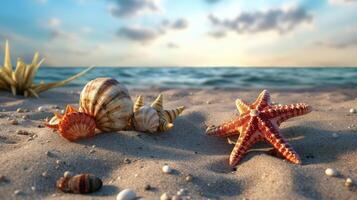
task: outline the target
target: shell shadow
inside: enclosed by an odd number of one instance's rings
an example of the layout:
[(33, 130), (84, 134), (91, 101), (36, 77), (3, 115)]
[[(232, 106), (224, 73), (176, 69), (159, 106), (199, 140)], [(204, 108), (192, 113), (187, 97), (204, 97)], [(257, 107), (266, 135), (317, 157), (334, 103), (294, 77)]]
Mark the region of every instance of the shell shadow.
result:
[(112, 185), (104, 184), (100, 190), (99, 191), (92, 194), (90, 195), (93, 196), (98, 196), (96, 197), (105, 196), (112, 196), (117, 194), (119, 190), (116, 186)]
[[(167, 132), (155, 134), (144, 133), (133, 131), (122, 131), (114, 133), (106, 133), (100, 134), (95, 137), (88, 139), (79, 141), (78, 143), (86, 145), (96, 145), (97, 148), (101, 148), (115, 152), (120, 152), (125, 155), (131, 156), (146, 157), (162, 159), (186, 160), (190, 158), (195, 154), (201, 154), (210, 155), (217, 154), (217, 150), (224, 154), (229, 150), (229, 146), (225, 145), (223, 141), (219, 142), (205, 135), (203, 125), (204, 127), (205, 117), (197, 112), (193, 112), (187, 115), (184, 115), (176, 120), (174, 128)], [(175, 157), (171, 155), (175, 153)]]

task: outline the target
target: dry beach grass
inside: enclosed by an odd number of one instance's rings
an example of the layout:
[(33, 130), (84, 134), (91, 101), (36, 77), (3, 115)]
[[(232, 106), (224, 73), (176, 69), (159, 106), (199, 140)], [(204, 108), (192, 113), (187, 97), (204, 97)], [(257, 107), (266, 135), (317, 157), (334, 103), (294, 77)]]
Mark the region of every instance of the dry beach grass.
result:
[[(132, 97), (142, 93), (150, 103), (161, 90), (165, 96), (165, 106), (172, 108), (183, 105), (187, 108), (175, 122), (175, 127), (167, 133), (149, 134), (132, 131), (102, 134), (92, 138), (73, 143), (66, 141), (51, 130), (41, 126), (44, 118), (51, 116), (57, 105), (61, 110), (68, 104), (78, 105), (79, 90), (73, 93), (63, 90), (56, 90), (43, 93), (40, 99), (13, 97), (7, 93), (0, 93), (0, 174), (3, 178), (0, 183), (0, 199), (89, 199), (114, 199), (119, 191), (126, 188), (132, 188), (142, 199), (159, 199), (162, 193), (175, 194), (182, 188), (188, 189), (185, 195), (195, 199), (352, 199), (357, 196), (356, 189), (344, 186), (345, 178), (349, 177), (356, 182), (357, 178), (357, 114), (348, 113), (350, 108), (357, 108), (357, 89), (313, 91), (271, 91), (273, 101), (284, 104), (303, 102), (309, 103), (315, 109), (312, 113), (290, 120), (282, 125), (282, 132), (302, 158), (303, 165), (295, 165), (266, 154), (264, 150), (269, 146), (263, 143), (256, 146), (233, 171), (228, 165), (228, 155), (233, 147), (225, 139), (206, 136), (204, 132), (206, 125), (218, 124), (236, 115), (234, 100), (238, 97), (247, 100), (254, 100), (259, 90), (216, 90), (154, 89), (145, 91), (135, 90), (130, 93)], [(89, 195), (79, 195), (65, 194), (55, 189), (55, 181), (67, 170), (77, 173), (86, 172), (92, 173), (102, 178), (105, 184), (100, 191)], [(339, 177), (330, 177), (325, 175), (325, 170), (328, 166), (339, 171)], [(173, 174), (164, 174), (160, 169), (166, 163), (174, 169)], [(185, 177), (190, 173), (193, 177), (192, 181), (186, 181)], [(30, 112), (16, 112), (17, 108), (28, 109)], [(151, 190), (144, 190), (147, 183), (151, 186)], [(14, 126), (11, 122), (14, 118), (19, 124)], [(43, 112), (38, 111), (38, 106), (43, 106)], [(28, 131), (28, 134), (21, 134), (20, 130)], [(16, 190), (21, 191), (15, 195)]]

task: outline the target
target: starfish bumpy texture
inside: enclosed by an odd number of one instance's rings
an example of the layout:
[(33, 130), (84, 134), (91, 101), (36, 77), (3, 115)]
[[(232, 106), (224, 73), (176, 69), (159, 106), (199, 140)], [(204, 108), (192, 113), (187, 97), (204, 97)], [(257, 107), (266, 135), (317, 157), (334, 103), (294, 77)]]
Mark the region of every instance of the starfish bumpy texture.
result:
[(300, 164), (301, 161), (298, 155), (282, 136), (279, 130), (280, 124), (288, 119), (309, 113), (312, 109), (309, 105), (302, 103), (281, 106), (281, 105), (271, 105), (270, 95), (268, 91), (264, 89), (258, 97), (255, 102), (249, 105), (240, 99), (236, 99), (236, 105), (240, 115), (231, 121), (222, 124), (218, 126), (212, 126), (207, 128), (206, 133), (212, 136), (227, 137), (239, 134), (238, 140), (229, 158), (229, 164), (232, 166), (236, 166), (251, 146), (259, 141), (264, 140), (272, 144), (275, 149), (279, 152), (289, 161), (296, 164)]

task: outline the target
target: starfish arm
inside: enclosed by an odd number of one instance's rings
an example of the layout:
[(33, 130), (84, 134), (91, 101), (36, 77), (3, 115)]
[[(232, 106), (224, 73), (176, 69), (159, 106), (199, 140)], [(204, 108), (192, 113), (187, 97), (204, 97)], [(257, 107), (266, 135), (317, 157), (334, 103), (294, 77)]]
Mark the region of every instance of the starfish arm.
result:
[(267, 106), (271, 105), (271, 101), (270, 94), (267, 90), (263, 90), (260, 94), (256, 100), (252, 105), (251, 107), (254, 109), (259, 110), (260, 110), (266, 107)]
[(263, 113), (269, 118), (272, 119), (274, 119), (276, 122), (279, 127), (281, 123), (289, 119), (294, 117), (303, 115), (308, 113), (312, 111), (312, 107), (307, 104), (303, 103), (297, 103), (299, 104), (295, 104), (280, 106), (273, 106), (265, 108), (262, 112)]
[(275, 149), (276, 149), (289, 161), (296, 164), (300, 164), (302, 162), (301, 161), (298, 155), (289, 144), (282, 136), (279, 131), (277, 127), (267, 119), (264, 119), (260, 118), (258, 122), (258, 126), (259, 130), (264, 136), (267, 141), (273, 145)]
[(239, 129), (249, 118), (249, 116), (245, 116), (243, 117), (237, 117), (237, 118), (233, 120), (222, 124), (218, 126), (211, 126), (206, 129), (206, 134), (212, 136), (226, 137), (239, 134)]
[(248, 104), (242, 100), (240, 99), (236, 99), (235, 104), (236, 102), (236, 106), (238, 110), (241, 115), (244, 113), (248, 112), (250, 109)]
[(263, 138), (260, 136), (258, 132), (257, 134), (256, 118), (250, 118), (250, 121), (243, 128), (242, 135), (241, 133), (230, 155), (229, 162), (230, 166), (236, 166), (246, 153), (251, 146)]

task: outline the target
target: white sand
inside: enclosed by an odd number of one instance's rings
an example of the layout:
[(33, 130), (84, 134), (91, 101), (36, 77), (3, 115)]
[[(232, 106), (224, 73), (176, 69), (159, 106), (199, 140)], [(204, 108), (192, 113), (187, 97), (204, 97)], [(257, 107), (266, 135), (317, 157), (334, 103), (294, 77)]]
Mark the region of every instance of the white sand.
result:
[[(131, 188), (143, 199), (159, 199), (162, 193), (174, 194), (182, 188), (187, 189), (187, 195), (194, 199), (349, 199), (356, 198), (357, 193), (355, 189), (350, 190), (344, 186), (344, 178), (348, 177), (357, 182), (357, 114), (348, 113), (350, 108), (357, 108), (357, 90), (295, 91), (271, 91), (273, 101), (285, 104), (305, 102), (313, 106), (314, 111), (307, 115), (292, 119), (281, 126), (282, 132), (302, 158), (303, 165), (295, 165), (257, 150), (270, 147), (264, 143), (255, 145), (253, 151), (248, 153), (234, 172), (228, 165), (228, 157), (233, 147), (225, 139), (206, 136), (204, 132), (206, 124), (217, 124), (230, 119), (236, 114), (234, 100), (239, 97), (248, 101), (253, 101), (260, 91), (256, 90), (247, 91), (239, 90), (193, 90), (174, 89), (161, 91), (165, 94), (165, 107), (172, 108), (182, 105), (187, 106), (183, 115), (176, 120), (174, 129), (166, 133), (154, 135), (130, 131), (126, 132), (108, 133), (74, 143), (68, 142), (47, 128), (38, 128), (45, 117), (51, 116), (51, 112), (38, 112), (37, 108), (42, 105), (51, 106), (57, 105), (62, 109), (69, 103), (78, 106), (79, 95), (58, 91), (43, 93), (40, 99), (26, 99), (19, 97), (15, 98), (6, 93), (0, 92), (0, 174), (6, 177), (9, 181), (0, 182), (0, 199), (89, 199), (114, 199), (119, 191), (126, 188)], [(86, 172), (92, 173), (103, 179), (105, 185), (99, 192), (88, 195), (76, 195), (63, 193), (55, 189), (55, 181), (67, 170), (77, 173)], [(130, 92), (132, 97), (142, 92), (147, 103), (151, 102), (160, 90), (135, 91)], [(331, 177), (324, 175), (327, 167), (334, 168), (340, 172), (341, 177)], [(175, 169), (172, 174), (165, 174), (160, 170), (165, 163)], [(35, 135), (33, 141), (30, 136), (16, 134), (16, 130), (27, 130)], [(20, 125), (11, 125), (7, 118), (18, 119)], [(16, 108), (27, 108), (31, 111), (27, 113), (17, 113)], [(184, 181), (187, 174), (193, 174), (192, 182)], [(143, 189), (149, 183), (153, 188), (150, 192)], [(21, 194), (14, 196), (14, 190), (22, 190)], [(29, 115), (29, 120), (22, 120), (22, 115)], [(332, 137), (333, 133), (338, 133), (338, 138)], [(130, 164), (125, 163), (124, 159), (130, 159)], [(58, 166), (56, 160), (63, 161)], [(47, 173), (46, 177), (42, 176), (43, 172)], [(35, 186), (35, 192), (30, 188)]]

